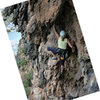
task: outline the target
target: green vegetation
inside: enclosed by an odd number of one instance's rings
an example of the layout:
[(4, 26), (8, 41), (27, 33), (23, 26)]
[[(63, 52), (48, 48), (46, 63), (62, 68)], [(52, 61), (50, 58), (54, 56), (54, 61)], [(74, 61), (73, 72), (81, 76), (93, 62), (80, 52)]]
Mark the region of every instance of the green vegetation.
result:
[(31, 70), (29, 73), (25, 74), (24, 86), (27, 87), (33, 86), (32, 85), (31, 81), (32, 79), (32, 75), (33, 71)]
[(25, 54), (25, 53), (23, 48), (20, 48), (18, 52), (18, 55)]
[(25, 89), (27, 96), (27, 98), (30, 94), (30, 90), (27, 86)]
[(32, 85), (32, 81), (31, 83), (32, 77), (33, 70), (32, 69), (29, 73), (25, 74), (24, 78), (25, 76), (25, 78), (24, 82), (23, 82), (27, 96), (29, 96), (30, 92), (29, 86), (30, 88)]
[(45, 100), (45, 97), (43, 96), (42, 95), (41, 100)]
[[(30, 88), (32, 86), (32, 82), (31, 82), (33, 74), (32, 76), (33, 72), (32, 68), (30, 71), (25, 70), (27, 69), (27, 68), (29, 60), (24, 59), (25, 53), (23, 48), (21, 46), (18, 51), (18, 54), (17, 55), (19, 59), (17, 61), (18, 68), (20, 68), (22, 70), (23, 74), (23, 83), (27, 96), (27, 98), (30, 94), (31, 93)], [(26, 71), (26, 74), (25, 72)]]
[[(17, 60), (17, 64), (19, 69), (20, 67), (23, 71), (25, 69), (25, 65), (29, 64), (28, 63), (28, 60), (24, 59), (23, 56), (24, 58), (24, 49), (21, 47), (20, 47), (17, 54), (18, 58), (20, 58), (20, 59)], [(22, 57), (22, 58), (21, 58), (21, 57)]]
[[(9, 16), (7, 17), (6, 13), (5, 12), (3, 8), (2, 12), (3, 18), (6, 25), (8, 25), (11, 21), (12, 23), (13, 13)], [(6, 16), (6, 17), (5, 18), (5, 16)]]
[(17, 61), (17, 63), (18, 67), (24, 69), (24, 65), (27, 65), (28, 61), (24, 59), (21, 59)]

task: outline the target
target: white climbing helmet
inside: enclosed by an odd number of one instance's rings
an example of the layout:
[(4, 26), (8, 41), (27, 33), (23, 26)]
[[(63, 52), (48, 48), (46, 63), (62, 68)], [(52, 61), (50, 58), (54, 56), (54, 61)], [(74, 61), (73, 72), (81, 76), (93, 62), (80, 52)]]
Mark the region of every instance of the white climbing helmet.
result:
[(65, 36), (65, 31), (63, 30), (61, 30), (60, 34), (61, 35), (59, 36), (64, 38)]

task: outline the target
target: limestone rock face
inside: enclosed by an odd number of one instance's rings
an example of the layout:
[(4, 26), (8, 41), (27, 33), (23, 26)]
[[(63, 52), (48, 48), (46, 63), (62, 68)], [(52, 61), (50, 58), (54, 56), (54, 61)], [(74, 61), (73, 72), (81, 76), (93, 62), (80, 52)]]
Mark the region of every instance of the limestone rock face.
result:
[[(19, 48), (19, 52), (21, 47), (23, 47), (24, 53), (25, 53), (24, 58), (28, 58), (31, 65), (31, 67), (29, 67), (30, 64), (28, 64), (28, 62), (26, 67), (27, 71), (30, 68), (31, 68), (33, 70), (33, 74), (31, 82), (32, 82), (31, 91), (30, 95), (28, 95), (29, 100), (71, 100), (78, 97), (91, 93), (98, 91), (99, 89), (94, 73), (89, 56), (87, 50), (78, 21), (73, 4), (71, 0), (28, 0), (30, 1), (26, 2), (16, 5), (13, 7), (13, 11), (14, 15), (13, 22), (19, 26), (19, 31), (23, 32), (22, 33), (22, 38), (20, 41)], [(64, 70), (63, 74), (60, 74), (60, 64), (59, 59), (57, 60), (53, 60), (47, 50), (48, 45), (49, 46), (53, 47), (57, 47), (57, 39), (55, 35), (53, 29), (53, 27), (54, 23), (58, 33), (63, 29), (67, 32), (67, 36), (71, 41), (75, 48), (75, 52), (73, 54), (70, 47), (68, 46), (67, 48), (68, 52), (68, 56), (65, 60), (64, 66)], [(26, 71), (22, 71), (23, 74)], [(21, 56), (18, 55), (20, 59)], [(16, 14), (14, 13), (17, 12)]]

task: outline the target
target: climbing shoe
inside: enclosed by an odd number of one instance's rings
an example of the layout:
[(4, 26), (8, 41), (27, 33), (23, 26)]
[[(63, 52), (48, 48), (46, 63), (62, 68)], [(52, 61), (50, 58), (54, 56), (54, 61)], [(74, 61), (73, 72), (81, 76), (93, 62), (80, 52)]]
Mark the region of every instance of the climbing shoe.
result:
[(58, 58), (56, 57), (52, 57), (52, 60), (58, 60)]

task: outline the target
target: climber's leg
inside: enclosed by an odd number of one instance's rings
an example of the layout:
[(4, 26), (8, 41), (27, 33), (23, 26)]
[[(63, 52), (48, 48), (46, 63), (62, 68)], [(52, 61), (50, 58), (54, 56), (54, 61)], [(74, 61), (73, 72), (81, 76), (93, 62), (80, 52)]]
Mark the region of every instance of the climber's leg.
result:
[(61, 65), (61, 73), (63, 73), (64, 67), (64, 65)]
[(60, 60), (61, 69), (61, 73), (63, 73), (64, 67), (64, 55), (61, 55)]
[(55, 57), (56, 55), (51, 51), (49, 51), (50, 54)]
[(55, 57), (57, 53), (57, 48), (52, 47), (48, 47), (47, 50), (48, 50), (50, 54), (53, 54), (51, 55)]

